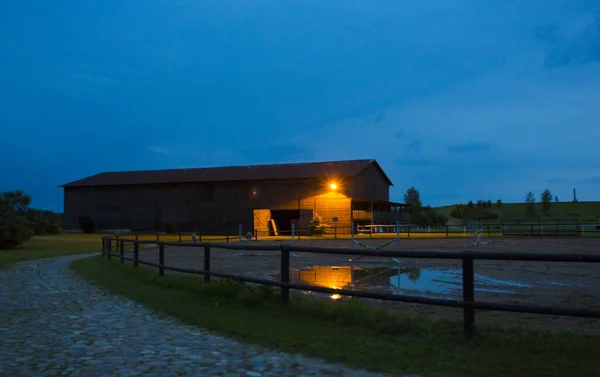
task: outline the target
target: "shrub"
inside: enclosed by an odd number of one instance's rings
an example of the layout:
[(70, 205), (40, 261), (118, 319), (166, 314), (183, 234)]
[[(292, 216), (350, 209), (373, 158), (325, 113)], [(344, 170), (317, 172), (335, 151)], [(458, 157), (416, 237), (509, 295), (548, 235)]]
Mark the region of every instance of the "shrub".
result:
[(0, 213), (0, 249), (3, 249), (15, 247), (28, 240), (33, 236), (33, 230), (30, 222), (24, 218), (10, 213)]
[(319, 236), (325, 233), (326, 225), (323, 224), (322, 219), (318, 214), (314, 213), (314, 214), (308, 226), (309, 228), (309, 235), (313, 236), (314, 235)]
[(85, 233), (93, 233), (95, 229), (95, 224), (93, 220), (89, 217), (85, 216), (78, 218), (79, 222), (79, 228)]

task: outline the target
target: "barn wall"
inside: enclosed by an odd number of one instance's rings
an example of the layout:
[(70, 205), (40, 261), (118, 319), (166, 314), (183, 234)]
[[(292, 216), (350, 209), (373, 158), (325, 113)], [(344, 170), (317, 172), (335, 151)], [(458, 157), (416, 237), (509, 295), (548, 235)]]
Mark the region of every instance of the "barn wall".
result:
[(375, 165), (371, 164), (354, 178), (349, 185), (349, 195), (354, 198), (363, 200), (382, 201), (389, 201), (389, 183), (379, 169)]
[(377, 168), (371, 166), (350, 182), (341, 184), (338, 190), (332, 191), (323, 180), (312, 179), (294, 180), (252, 181), (121, 186), (77, 187), (67, 187), (64, 192), (65, 210), (65, 230), (78, 230), (78, 217), (88, 216), (95, 220), (97, 230), (130, 229), (136, 231), (166, 231), (166, 223), (175, 223), (177, 231), (211, 233), (227, 231), (232, 234), (238, 234), (238, 224), (242, 224), (244, 232), (254, 230), (254, 218), (253, 209), (294, 209), (311, 210), (321, 216), (326, 224), (332, 225), (332, 217), (338, 217), (339, 226), (350, 224), (351, 218), (351, 197), (358, 195), (359, 199), (387, 200), (389, 196), (387, 183)]

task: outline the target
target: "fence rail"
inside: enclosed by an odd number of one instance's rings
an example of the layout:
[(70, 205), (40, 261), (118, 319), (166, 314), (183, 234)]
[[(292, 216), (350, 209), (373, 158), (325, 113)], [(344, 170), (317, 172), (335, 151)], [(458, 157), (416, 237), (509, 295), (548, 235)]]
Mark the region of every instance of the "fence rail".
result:
[[(343, 225), (325, 226), (322, 234), (313, 234), (311, 229), (278, 230), (278, 237), (301, 238), (310, 235), (319, 235), (335, 239), (353, 235), (359, 238), (390, 235), (390, 237), (397, 234), (404, 238), (417, 238), (425, 236), (442, 238), (461, 237), (470, 237), (475, 231), (487, 236), (534, 236), (549, 237), (553, 236), (562, 237), (600, 237), (600, 224), (578, 223), (500, 223), (496, 224), (481, 224), (476, 228), (469, 225), (451, 225), (425, 226), (401, 224), (397, 225), (389, 224), (383, 225), (355, 226), (354, 230), (350, 225)], [(191, 238), (192, 234), (200, 240), (229, 242), (240, 238), (247, 238), (248, 232), (222, 232), (218, 234), (208, 234), (204, 235), (200, 232), (162, 233), (150, 232), (129, 234), (136, 237), (152, 237), (158, 241), (175, 239), (179, 242), (183, 242), (185, 238)], [(270, 232), (252, 230), (250, 234), (252, 239), (258, 239), (273, 236)], [(116, 234), (112, 237), (123, 237)]]
[[(280, 288), (281, 301), (284, 305), (289, 302), (291, 289), (372, 299), (459, 308), (463, 309), (464, 332), (468, 338), (475, 332), (475, 310), (487, 310), (594, 318), (600, 318), (600, 311), (565, 307), (552, 307), (475, 301), (475, 285), (474, 260), (528, 261), (533, 262), (575, 262), (600, 263), (600, 255), (584, 254), (544, 254), (534, 253), (471, 251), (377, 251), (348, 248), (331, 248), (284, 245), (260, 245), (240, 244), (172, 242), (121, 238), (117, 237), (102, 237), (102, 255), (108, 258), (115, 257), (119, 258), (121, 263), (131, 260), (136, 268), (140, 264), (158, 268), (159, 276), (164, 276), (165, 270), (204, 276), (204, 280), (207, 284), (213, 276), (242, 282), (266, 285)], [(310, 285), (290, 283), (290, 252), (379, 257), (445, 259), (462, 260), (462, 300), (456, 300), (343, 289), (335, 289)], [(236, 250), (280, 251), (280, 281), (263, 279), (211, 271), (210, 265), (212, 248)], [(201, 249), (204, 254), (202, 269), (180, 268), (165, 264), (165, 246), (193, 247)], [(158, 245), (159, 263), (144, 261), (139, 258), (139, 244), (151, 244)], [(133, 257), (124, 256), (125, 243), (134, 244)], [(113, 243), (118, 252), (113, 253)]]

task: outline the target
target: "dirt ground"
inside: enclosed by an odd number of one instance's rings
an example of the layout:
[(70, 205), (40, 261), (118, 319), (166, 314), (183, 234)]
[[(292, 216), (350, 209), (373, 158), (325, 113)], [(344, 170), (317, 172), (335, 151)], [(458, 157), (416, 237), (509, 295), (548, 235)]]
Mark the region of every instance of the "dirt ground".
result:
[[(510, 286), (510, 292), (476, 291), (475, 300), (495, 302), (562, 307), (584, 308), (600, 310), (600, 264), (544, 262), (497, 261), (475, 261), (475, 273), (491, 279), (518, 282), (517, 286)], [(600, 253), (600, 239), (588, 238), (571, 238), (496, 237), (483, 240), (488, 244), (469, 249), (468, 239), (453, 238), (445, 239), (403, 239), (399, 241), (401, 250), (472, 250), (565, 253)], [(216, 249), (211, 252), (211, 270), (221, 272), (255, 277), (276, 279), (280, 269), (279, 252)], [(488, 311), (477, 311), (476, 316), (478, 321), (539, 327), (600, 332), (600, 319), (571, 318), (567, 317)], [(302, 269), (317, 266), (393, 267), (399, 265), (388, 258), (360, 258), (337, 255), (333, 256), (309, 253), (293, 253), (291, 260), (291, 269)], [(370, 300), (366, 300), (369, 304), (382, 308), (438, 317), (462, 317), (462, 310), (434, 306)], [(178, 267), (203, 269), (203, 250), (198, 247), (170, 247), (165, 250), (165, 264)], [(461, 260), (403, 259), (399, 262), (402, 267), (424, 270), (461, 270)], [(352, 247), (351, 240), (297, 240), (294, 245), (325, 247)], [(140, 250), (140, 259), (154, 262), (158, 262), (158, 254), (155, 249)], [(457, 299), (461, 298), (461, 287), (458, 283), (455, 289), (436, 296)], [(379, 247), (392, 240), (374, 239), (360, 241), (372, 248)], [(281, 245), (281, 241), (248, 241), (253, 245)], [(384, 250), (394, 250), (397, 242), (393, 241)], [(476, 280), (476, 290), (479, 284)]]

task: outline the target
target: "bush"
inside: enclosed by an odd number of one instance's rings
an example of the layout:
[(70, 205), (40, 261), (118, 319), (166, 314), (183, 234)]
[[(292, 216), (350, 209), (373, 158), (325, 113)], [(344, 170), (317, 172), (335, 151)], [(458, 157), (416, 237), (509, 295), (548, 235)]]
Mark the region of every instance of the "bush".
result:
[(309, 229), (309, 235), (312, 236), (319, 236), (325, 233), (326, 225), (323, 224), (321, 216), (315, 213), (312, 218), (308, 225)]
[(79, 218), (79, 228), (85, 233), (90, 234), (88, 233), (93, 233), (95, 229), (95, 224), (93, 220), (89, 217), (85, 216)]
[(33, 236), (33, 230), (30, 222), (24, 218), (10, 213), (0, 213), (0, 249), (3, 249), (15, 247), (28, 240)]
[(40, 235), (57, 234), (62, 230), (63, 226), (61, 221), (52, 218), (41, 216), (32, 221), (33, 228), (36, 235)]

